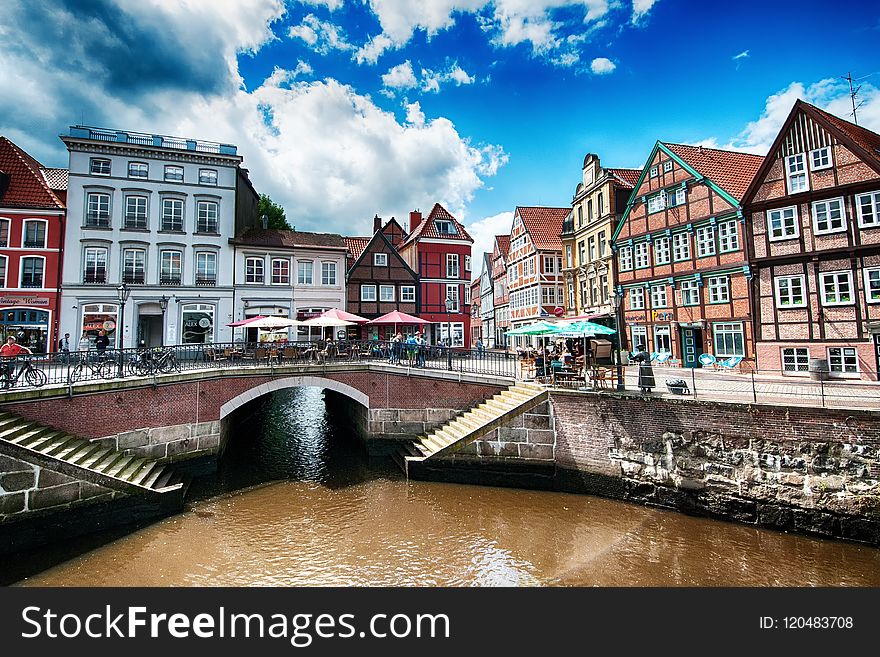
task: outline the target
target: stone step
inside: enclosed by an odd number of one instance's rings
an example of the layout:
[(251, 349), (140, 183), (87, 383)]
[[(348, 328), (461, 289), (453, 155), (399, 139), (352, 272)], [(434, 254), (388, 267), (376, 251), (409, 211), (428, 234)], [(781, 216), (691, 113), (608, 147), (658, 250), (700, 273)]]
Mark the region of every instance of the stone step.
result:
[(417, 456), (419, 455), (426, 456), (431, 456), (433, 453), (430, 448), (424, 446), (420, 443), (416, 443), (416, 448), (420, 454), (414, 455), (412, 456)]
[(58, 450), (52, 455), (56, 458), (67, 461), (70, 456), (76, 452), (82, 447), (89, 444), (89, 441), (72, 436), (70, 436), (73, 440), (65, 445), (62, 449)]
[(155, 488), (158, 479), (160, 479), (166, 470), (165, 466), (154, 462), (155, 466), (145, 478), (141, 481), (140, 485), (146, 488)]
[(38, 430), (30, 432), (22, 436), (20, 440), (16, 441), (17, 445), (36, 451), (43, 451), (43, 448), (54, 445), (56, 440), (63, 439), (66, 434), (63, 432), (57, 431), (47, 427), (44, 427)]
[(68, 462), (74, 464), (79, 460), (91, 453), (100, 448), (100, 445), (87, 440), (83, 440), (83, 444), (79, 447), (64, 456), (63, 459)]
[(99, 443), (91, 443), (92, 448), (81, 452), (79, 456), (74, 460), (70, 461), (74, 464), (86, 468), (90, 467), (93, 463), (111, 450), (108, 448), (103, 446)]
[(50, 445), (45, 445), (40, 449), (44, 454), (57, 458), (61, 458), (60, 453), (68, 453), (73, 449), (80, 445), (83, 441), (80, 439), (62, 432), (62, 435)]
[(117, 473), (112, 475), (120, 479), (127, 481), (131, 481), (131, 477), (139, 470), (140, 470), (148, 460), (144, 458), (133, 458), (124, 468), (120, 469)]
[(141, 468), (128, 477), (128, 481), (136, 485), (143, 486), (145, 482), (148, 478), (159, 465), (157, 461), (149, 460)]
[(464, 438), (471, 433), (473, 429), (465, 425), (457, 423), (452, 423), (444, 426), (436, 433), (444, 433), (450, 436), (455, 440), (459, 440)]
[(15, 438), (37, 426), (36, 423), (30, 422), (23, 420), (19, 420), (7, 428), (0, 432), (0, 439), (6, 440), (11, 442), (15, 442)]
[(126, 467), (129, 463), (136, 458), (133, 456), (125, 456), (124, 453), (120, 452), (118, 457), (114, 459), (112, 463), (101, 470), (103, 473), (115, 478), (120, 471)]
[(0, 430), (7, 428), (21, 421), (21, 418), (8, 414), (4, 414), (4, 416), (0, 418)]
[(162, 473), (154, 483), (154, 485), (150, 487), (156, 490), (172, 485), (170, 482), (174, 473), (171, 469), (165, 468)]
[(104, 469), (111, 466), (121, 457), (122, 453), (109, 448), (108, 447), (101, 457), (96, 459), (90, 464), (83, 464), (89, 469), (99, 472), (103, 472)]
[(34, 423), (29, 423), (27, 427), (21, 428), (13, 438), (6, 438), (11, 442), (16, 444), (25, 445), (29, 444), (37, 440), (51, 430), (46, 427), (40, 426)]

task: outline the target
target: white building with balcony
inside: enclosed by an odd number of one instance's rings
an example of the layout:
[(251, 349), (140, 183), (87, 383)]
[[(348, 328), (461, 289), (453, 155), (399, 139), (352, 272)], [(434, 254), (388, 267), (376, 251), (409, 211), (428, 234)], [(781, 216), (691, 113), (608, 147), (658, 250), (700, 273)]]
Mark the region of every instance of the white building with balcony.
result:
[[(235, 146), (196, 140), (75, 126), (62, 138), (69, 152), (68, 214), (65, 232), (62, 276), (61, 333), (68, 332), (77, 343), (84, 334), (93, 342), (100, 328), (106, 330), (113, 346), (123, 347), (232, 341), (232, 329), (225, 326), (233, 320), (233, 248), (228, 241), (236, 232), (236, 190), (243, 175), (238, 169), (242, 160)], [(130, 292), (127, 301), (121, 304), (118, 288), (124, 283)]]

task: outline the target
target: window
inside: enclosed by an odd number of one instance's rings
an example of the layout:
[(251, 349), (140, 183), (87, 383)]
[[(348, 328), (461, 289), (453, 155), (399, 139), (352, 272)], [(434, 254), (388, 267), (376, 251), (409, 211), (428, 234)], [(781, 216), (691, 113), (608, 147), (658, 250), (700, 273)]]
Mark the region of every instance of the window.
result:
[(659, 173), (658, 166), (651, 166), (649, 170), (649, 176), (652, 177), (657, 177)]
[(160, 285), (181, 285), (182, 260), (182, 252), (166, 250), (160, 253)]
[(655, 194), (647, 199), (647, 209), (648, 213), (654, 213), (663, 210), (665, 207), (665, 196), (661, 194)]
[(787, 348), (782, 350), (783, 372), (807, 372), (809, 368), (809, 348)]
[(699, 286), (698, 281), (682, 281), (679, 283), (682, 306), (692, 306), (699, 305), (700, 301)]
[(599, 233), (598, 240), (598, 255), (600, 258), (605, 256), (606, 252), (606, 245), (607, 245), (606, 241), (605, 232), (603, 231)]
[(604, 213), (604, 197), (602, 192), (599, 192), (597, 199), (598, 216), (601, 217)]
[(579, 254), (579, 263), (582, 267), (587, 262), (586, 255), (586, 246), (585, 241), (581, 240), (578, 244)]
[(644, 288), (629, 288), (629, 306), (631, 310), (639, 310), (644, 309), (645, 305), (644, 292)]
[(20, 259), (21, 273), (21, 282), (20, 287), (25, 288), (43, 288), (43, 279), (45, 258), (39, 257), (24, 257)]
[(188, 304), (182, 306), (182, 343), (187, 344), (200, 344), (213, 342), (214, 318), (215, 309), (213, 305), (205, 304)]
[(166, 231), (183, 232), (183, 201), (179, 199), (166, 198), (162, 200), (162, 215), (161, 230)]
[(667, 325), (656, 325), (654, 328), (654, 350), (661, 353), (671, 353), (671, 328)]
[[(271, 283), (277, 285), (290, 285), (290, 260), (283, 258), (273, 258), (271, 262)], [(249, 280), (246, 282), (262, 282), (262, 278), (263, 260), (256, 258), (250, 258), (247, 260), (257, 262), (259, 269), (259, 280)], [(248, 272), (251, 273), (251, 263), (248, 261)]]
[(567, 286), (568, 298), (568, 305), (570, 309), (575, 309), (575, 290), (573, 282), (569, 281)]
[(649, 256), (649, 246), (647, 242), (640, 242), (635, 245), (635, 265), (636, 269), (648, 268), (650, 263)]
[(690, 238), (688, 233), (684, 232), (673, 234), (673, 252), (675, 261), (681, 261), (690, 259)]
[(165, 166), (164, 171), (164, 180), (171, 182), (184, 182), (184, 172), (183, 167), (177, 166)]
[(94, 192), (87, 195), (86, 227), (110, 227), (110, 195), (106, 193), (100, 193)]
[(841, 305), (848, 305), (854, 302), (852, 279), (852, 271), (841, 271), (837, 272), (820, 273), (820, 286), (822, 297), (822, 305), (826, 306)]
[(395, 287), (392, 285), (380, 285), (379, 288), (380, 298), (379, 296), (381, 302), (395, 302)]
[(709, 294), (709, 303), (722, 303), (729, 302), (730, 298), (729, 285), (729, 278), (726, 276), (719, 276), (717, 277), (709, 277), (707, 281)]
[(787, 157), (785, 161), (786, 173), (786, 178), (788, 186), (788, 194), (794, 194), (800, 192), (807, 191), (809, 187), (806, 169), (806, 163), (805, 154), (801, 153)]
[(542, 305), (556, 305), (556, 292), (555, 288), (551, 287), (542, 287)]
[(719, 249), (721, 253), (739, 250), (738, 228), (736, 219), (718, 223), (718, 233)]
[(589, 298), (587, 290), (587, 283), (586, 279), (581, 279), (580, 284), (580, 297), (582, 306), (586, 306), (589, 302)]
[(4, 247), (4, 248), (9, 246), (9, 235), (10, 221), (7, 219), (0, 219), (0, 247)]
[(147, 217), (148, 199), (143, 196), (126, 196), (125, 203), (124, 227), (128, 229), (147, 229)]
[(696, 233), (696, 238), (698, 257), (704, 257), (716, 254), (715, 253), (715, 242), (714, 227), (710, 225), (697, 228)]
[(210, 169), (199, 169), (199, 184), (215, 186), (217, 185), (218, 175), (216, 170)]
[(600, 285), (602, 301), (604, 303), (609, 303), (609, 295), (608, 276), (603, 274), (600, 278)]
[[(264, 281), (264, 262), (263, 258), (255, 257), (248, 257), (245, 261), (245, 283), (257, 283), (262, 284)], [(273, 260), (272, 266), (273, 270), (273, 280), (276, 267), (276, 263), (284, 262), (286, 265), (278, 265), (278, 269), (279, 273), (285, 270), (289, 273), (289, 262), (280, 260)], [(279, 283), (285, 282), (282, 280), (278, 280)]]
[(298, 285), (313, 285), (313, 261), (298, 261)]
[(84, 251), (84, 260), (83, 283), (100, 284), (106, 283), (107, 249), (103, 247), (87, 247)]
[(125, 249), (123, 252), (123, 271), (122, 278), (124, 283), (131, 284), (145, 284), (145, 265), (146, 253), (144, 249)]
[(464, 259), (464, 265), (465, 271), (470, 272), (471, 270), (471, 256), (465, 254)]
[(675, 207), (683, 205), (686, 203), (686, 188), (679, 187), (678, 189), (666, 191), (661, 194), (666, 194), (666, 207)]
[(619, 267), (621, 271), (629, 270), (633, 270), (633, 262), (632, 247), (622, 247), (619, 254)]
[(373, 262), (374, 266), (381, 266), (383, 267), (388, 266), (388, 254), (384, 253), (374, 253)]
[(416, 290), (415, 286), (401, 286), (400, 291), (400, 301), (404, 303), (415, 303), (416, 299)]
[(856, 196), (856, 205), (858, 213), (859, 227), (871, 227), (880, 225), (880, 192), (874, 192)]
[(199, 201), (197, 204), (197, 223), (196, 232), (203, 233), (218, 233), (218, 203), (213, 201)]
[[(462, 322), (451, 322), (452, 332), (451, 346), (456, 347), (460, 347), (464, 346), (464, 327)], [(449, 328), (449, 323), (443, 322), (439, 324), (440, 339), (443, 344), (447, 343)]]
[(8, 261), (8, 256), (0, 256), (0, 288), (5, 288), (6, 286), (7, 265)]
[(651, 304), (652, 308), (666, 308), (667, 304), (666, 285), (651, 286)]
[(786, 276), (776, 277), (775, 281), (776, 293), (776, 302), (778, 308), (786, 308), (803, 307), (806, 305), (804, 285), (804, 275)]
[(570, 244), (566, 244), (566, 268), (570, 268), (573, 266), (572, 247)]
[[(464, 286), (464, 301), (465, 305), (471, 305), (471, 288), (468, 286)], [(479, 304), (474, 304), (472, 314), (478, 314), (479, 308)]]
[(663, 169), (664, 173), (672, 171), (673, 167), (673, 162), (670, 160), (668, 160), (663, 163)]
[(742, 357), (745, 355), (744, 346), (744, 332), (742, 323), (714, 323), (713, 328), (714, 356), (718, 357), (728, 357), (737, 356)]
[(592, 221), (594, 215), (593, 210), (593, 202), (590, 198), (587, 202), (587, 217), (588, 221)]
[(23, 248), (46, 248), (46, 230), (47, 222), (40, 220), (28, 220), (24, 222)]
[(360, 297), (362, 301), (376, 301), (376, 285), (370, 284), (362, 284), (361, 287), (361, 297)]
[(118, 324), (118, 313), (119, 307), (114, 304), (89, 304), (82, 307), (82, 331), (81, 335), (89, 339), (93, 345), (100, 329), (105, 329), (107, 334), (111, 341), (111, 345), (116, 343), (116, 328)]
[(831, 372), (844, 373), (858, 373), (858, 360), (856, 348), (846, 347), (837, 347), (835, 348), (828, 348), (828, 353), (829, 367)]
[(213, 252), (196, 252), (196, 270), (195, 285), (210, 286), (216, 285), (217, 279), (217, 254)]
[(582, 227), (583, 225), (583, 207), (584, 206), (580, 205), (577, 207), (578, 221), (578, 228)]
[(830, 147), (821, 147), (810, 152), (810, 166), (813, 171), (819, 170), (831, 167), (831, 160)]
[(452, 222), (447, 220), (435, 220), (435, 226), (439, 234), (444, 235), (456, 234), (455, 228)]
[(459, 278), (459, 258), (458, 254), (446, 254), (446, 278)]
[(512, 266), (508, 271), (508, 280), (509, 284), (515, 283), (516, 279), (517, 270), (516, 266)]
[(816, 201), (812, 203), (812, 210), (815, 230), (816, 234), (823, 234), (839, 232), (846, 230), (843, 208), (843, 198), (838, 198), (822, 201)]
[(768, 232), (770, 241), (775, 241), (795, 238), (799, 236), (799, 229), (797, 221), (797, 208), (793, 206), (768, 211)]
[(90, 173), (93, 175), (109, 176), (111, 173), (111, 162), (109, 159), (93, 158), (90, 161)]
[(655, 265), (669, 264), (671, 260), (670, 243), (670, 238), (665, 236), (661, 237), (655, 238), (654, 243), (654, 259)]
[(337, 282), (337, 266), (335, 262), (322, 262), (321, 267), (321, 286), (335, 286)]
[(880, 268), (869, 268), (864, 271), (866, 299), (868, 303), (876, 303), (880, 302)]
[(647, 347), (647, 328), (644, 326), (638, 325), (630, 326), (631, 342), (631, 347), (636, 348), (640, 346)]
[(450, 299), (453, 301), (453, 305), (451, 307), (451, 312), (459, 312), (459, 286), (454, 284), (447, 284), (446, 289), (446, 299)]
[(595, 236), (588, 237), (588, 246), (587, 250), (588, 254), (588, 261), (593, 262), (596, 258), (596, 243)]
[(553, 274), (556, 270), (555, 271), (556, 258), (552, 256), (543, 256), (543, 269), (544, 273)]
[(129, 162), (128, 167), (128, 176), (131, 178), (148, 178), (148, 164), (140, 162)]

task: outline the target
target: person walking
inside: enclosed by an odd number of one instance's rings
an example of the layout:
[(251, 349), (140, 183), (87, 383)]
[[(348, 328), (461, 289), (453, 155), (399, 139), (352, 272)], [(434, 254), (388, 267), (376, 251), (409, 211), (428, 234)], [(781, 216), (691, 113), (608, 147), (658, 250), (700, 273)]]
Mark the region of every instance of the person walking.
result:
[(97, 351), (99, 361), (103, 359), (105, 355), (105, 352), (110, 343), (109, 337), (107, 335), (105, 330), (101, 329), (99, 332), (95, 342), (95, 347)]
[(399, 331), (392, 339), (391, 362), (393, 364), (397, 364), (400, 362), (402, 349), (403, 345), (403, 340), (402, 335)]
[(68, 363), (70, 360), (70, 333), (65, 333), (63, 338), (59, 339), (58, 345), (58, 349), (60, 356), (60, 362), (64, 363)]
[(655, 379), (651, 363), (651, 355), (645, 351), (644, 345), (640, 344), (636, 348), (636, 353), (632, 357), (633, 360), (639, 363), (639, 370), (638, 385), (642, 393), (651, 393), (654, 386), (656, 386)]
[(477, 348), (478, 358), (481, 359), (483, 358), (484, 350), (485, 348), (481, 338), (478, 338), (477, 344), (476, 346)]
[(427, 342), (423, 334), (420, 331), (416, 336), (416, 367), (425, 367), (426, 363), (426, 352)]

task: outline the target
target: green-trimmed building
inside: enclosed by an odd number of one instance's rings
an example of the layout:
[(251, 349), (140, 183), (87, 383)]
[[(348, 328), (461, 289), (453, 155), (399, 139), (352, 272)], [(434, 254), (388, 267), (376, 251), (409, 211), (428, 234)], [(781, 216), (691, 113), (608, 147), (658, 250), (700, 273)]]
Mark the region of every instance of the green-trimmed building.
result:
[(754, 364), (754, 353), (749, 282), (751, 275), (745, 243), (746, 233), (740, 201), (763, 160), (760, 156), (695, 146), (657, 142), (636, 184), (623, 215), (613, 234), (617, 288), (625, 296), (620, 311), (624, 319), (628, 347), (644, 344), (649, 352), (671, 352), (670, 363), (688, 367), (701, 367), (700, 356), (705, 353), (720, 359), (740, 355), (746, 364)]

